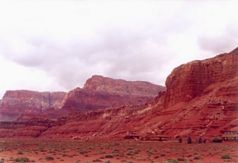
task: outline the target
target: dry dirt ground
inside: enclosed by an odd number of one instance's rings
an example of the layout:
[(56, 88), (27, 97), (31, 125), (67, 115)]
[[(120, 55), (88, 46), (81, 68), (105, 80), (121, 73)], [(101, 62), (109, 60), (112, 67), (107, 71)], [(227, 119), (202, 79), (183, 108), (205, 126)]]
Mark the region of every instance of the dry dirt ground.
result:
[(22, 163), (26, 162), (47, 163), (58, 163), (62, 162), (67, 163), (92, 163), (96, 162), (109, 163), (138, 163), (142, 162), (157, 163), (179, 163), (183, 162), (201, 163), (217, 163), (230, 162), (228, 163), (238, 162), (238, 143), (223, 143), (189, 144), (174, 142), (159, 142), (137, 141), (114, 140), (112, 141), (90, 141), (68, 140), (57, 140), (35, 139), (0, 139), (0, 163), (10, 163), (14, 162)]

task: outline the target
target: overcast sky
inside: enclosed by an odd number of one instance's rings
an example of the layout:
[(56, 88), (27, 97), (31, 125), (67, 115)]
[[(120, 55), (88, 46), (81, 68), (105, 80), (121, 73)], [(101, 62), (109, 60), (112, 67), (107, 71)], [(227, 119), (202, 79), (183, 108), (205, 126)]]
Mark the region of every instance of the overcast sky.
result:
[(238, 4), (236, 0), (201, 1), (179, 0), (146, 0), (142, 1), (128, 0), (127, 1), (119, 0), (102, 1), (94, 0), (17, 0), (1, 0), (0, 6), (0, 97), (7, 89), (30, 89), (44, 91), (64, 90), (67, 91), (76, 87), (82, 87), (86, 79), (94, 74), (98, 74), (115, 78), (120, 78), (130, 80), (144, 80), (163, 85), (167, 77), (174, 67), (187, 62), (197, 59), (202, 59), (214, 56), (221, 53), (230, 51), (238, 46), (238, 21), (237, 10)]

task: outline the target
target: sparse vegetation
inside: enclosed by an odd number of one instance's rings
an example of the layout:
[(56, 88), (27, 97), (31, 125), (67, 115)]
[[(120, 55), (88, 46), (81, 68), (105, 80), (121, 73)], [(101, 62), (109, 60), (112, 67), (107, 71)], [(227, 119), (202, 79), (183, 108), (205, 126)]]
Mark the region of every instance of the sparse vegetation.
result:
[(106, 156), (105, 154), (105, 158), (113, 158), (114, 156), (110, 154), (107, 154)]
[(20, 151), (19, 150), (17, 154), (22, 155), (24, 153)]
[(227, 159), (231, 159), (230, 155), (226, 154), (224, 155), (222, 155), (221, 158), (226, 160)]
[(106, 160), (106, 161), (103, 162), (105, 163), (111, 163), (111, 161), (110, 160)]
[(185, 161), (185, 159), (183, 158), (179, 158), (176, 160), (181, 161)]
[[(113, 141), (109, 142), (97, 141), (99, 142), (91, 141), (76, 141), (63, 140), (57, 141), (48, 140), (40, 141), (38, 140), (20, 141), (11, 140), (7, 142), (0, 144), (0, 148), (5, 150), (0, 153), (0, 161), (2, 157), (6, 160), (0, 162), (3, 163), (9, 161), (14, 163), (35, 162), (72, 162), (77, 163), (84, 162), (101, 162), (108, 163), (116, 161), (125, 163), (132, 162), (139, 162), (143, 160), (150, 162), (178, 163), (195, 162), (206, 162), (208, 158), (212, 156), (213, 162), (226, 161), (231, 161), (238, 162), (238, 157), (236, 157), (236, 152), (238, 154), (237, 143), (229, 143), (217, 144), (211, 143), (203, 144), (194, 143), (189, 145), (185, 143), (178, 144), (177, 142), (166, 143), (157, 141), (152, 142), (138, 141)], [(31, 158), (24, 158), (28, 153), (31, 154)], [(10, 158), (9, 156), (9, 151), (13, 152)], [(24, 157), (19, 157), (22, 151)]]
[(167, 163), (179, 163), (179, 161), (173, 159), (169, 159), (168, 161), (167, 159)]
[(44, 158), (48, 161), (54, 160), (54, 157), (50, 156), (48, 156)]
[(18, 163), (21, 163), (30, 162), (30, 159), (26, 157), (18, 157), (20, 158), (16, 158), (14, 161)]
[(200, 157), (198, 156), (196, 156), (195, 155), (194, 160), (200, 160)]

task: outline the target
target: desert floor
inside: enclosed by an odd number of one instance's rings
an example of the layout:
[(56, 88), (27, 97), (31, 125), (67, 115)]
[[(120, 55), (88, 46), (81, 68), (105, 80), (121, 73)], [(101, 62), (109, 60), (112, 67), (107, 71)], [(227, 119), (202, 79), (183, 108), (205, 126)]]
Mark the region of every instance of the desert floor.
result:
[(95, 162), (112, 163), (133, 163), (147, 162), (178, 163), (184, 162), (201, 163), (209, 163), (238, 162), (238, 143), (232, 142), (221, 143), (191, 144), (172, 142), (165, 142), (133, 141), (118, 140), (104, 141), (91, 141), (69, 140), (29, 139), (0, 139), (0, 163), (9, 163), (16, 162), (21, 163), (28, 162), (47, 163), (45, 162), (54, 163), (58, 163), (62, 162), (67, 163), (91, 163)]

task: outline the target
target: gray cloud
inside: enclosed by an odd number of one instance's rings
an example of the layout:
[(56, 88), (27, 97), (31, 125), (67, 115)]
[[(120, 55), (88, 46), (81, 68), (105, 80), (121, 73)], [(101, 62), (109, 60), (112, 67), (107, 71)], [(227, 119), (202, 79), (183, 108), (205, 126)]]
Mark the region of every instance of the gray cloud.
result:
[[(235, 20), (235, 17), (227, 18), (236, 14), (227, 12), (228, 11), (236, 11), (226, 7), (235, 6), (229, 4), (225, 5), (221, 3), (213, 2), (200, 2), (172, 1), (166, 2), (143, 1), (136, 3), (116, 3), (112, 2), (107, 4), (91, 3), (81, 4), (81, 2), (66, 3), (62, 5), (56, 5), (50, 1), (54, 5), (39, 4), (31, 2), (30, 8), (26, 5), (15, 6), (15, 10), (25, 7), (18, 15), (11, 13), (7, 7), (0, 7), (0, 17), (4, 25), (0, 27), (0, 55), (3, 55), (5, 59), (16, 63), (25, 67), (38, 69), (43, 71), (49, 76), (59, 85), (67, 89), (71, 89), (77, 86), (82, 86), (86, 79), (95, 74), (131, 80), (146, 80), (163, 85), (166, 78), (172, 69), (180, 64), (196, 59), (202, 59), (201, 55), (206, 51), (206, 56), (212, 56), (225, 50), (237, 45), (234, 41), (237, 36), (237, 32), (235, 28), (231, 30), (232, 25), (229, 23)], [(216, 35), (210, 35), (211, 27), (218, 28)], [(226, 32), (221, 28), (224, 24), (228, 26)], [(212, 14), (220, 16), (216, 21)], [(3, 19), (2, 15), (8, 15), (8, 19)], [(52, 6), (55, 10), (52, 14)], [(15, 21), (9, 22), (10, 19)]]
[(199, 45), (201, 49), (209, 51), (215, 54), (226, 52), (228, 52), (232, 50), (238, 46), (238, 26), (235, 24), (231, 24), (231, 25), (226, 28), (226, 29), (222, 34), (214, 36), (208, 36), (200, 37), (198, 40)]
[(42, 69), (51, 75), (55, 77), (57, 82), (67, 88), (72, 88), (78, 85), (82, 85), (87, 78), (94, 74), (99, 74), (119, 78), (124, 78), (132, 80), (147, 80), (158, 81), (157, 77), (150, 74), (156, 69), (160, 69), (161, 65), (171, 58), (167, 51), (163, 48), (164, 44), (159, 38), (153, 36), (153, 32), (149, 35), (143, 32), (139, 33), (134, 33), (130, 31), (127, 32), (119, 30), (112, 30), (98, 35), (96, 39), (91, 42), (86, 42), (83, 40), (72, 40), (66, 45), (62, 46), (56, 42), (50, 42), (45, 38), (43, 39), (39, 38), (27, 39), (26, 43), (30, 50), (21, 55), (16, 55), (10, 50), (5, 52), (10, 59), (22, 65), (29, 67), (36, 67)]

